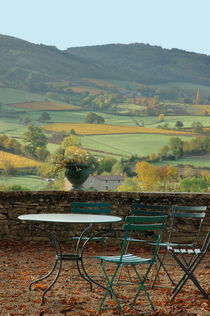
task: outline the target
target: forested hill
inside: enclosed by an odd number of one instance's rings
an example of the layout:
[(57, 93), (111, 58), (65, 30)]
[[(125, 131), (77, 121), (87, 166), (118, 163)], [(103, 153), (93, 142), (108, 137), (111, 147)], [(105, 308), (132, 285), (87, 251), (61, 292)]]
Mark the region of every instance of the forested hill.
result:
[(176, 49), (168, 50), (160, 47), (141, 44), (131, 44), (127, 45), (119, 44), (113, 44), (97, 46), (70, 48), (64, 51), (60, 50), (53, 46), (48, 46), (40, 44), (35, 44), (16, 38), (0, 34), (0, 84), (24, 85), (32, 76), (37, 82), (42, 83), (48, 81), (58, 81), (63, 80), (78, 81), (82, 78), (114, 79), (130, 81), (134, 81), (146, 84), (160, 83), (177, 81), (182, 82), (192, 82), (197, 84), (210, 85), (210, 56), (188, 52)]
[(180, 82), (189, 82), (198, 83), (206, 85), (210, 85), (210, 56), (176, 49), (164, 49), (158, 46), (153, 46), (146, 44), (140, 44), (136, 43), (127, 45), (123, 44), (114, 44), (95, 46), (69, 48), (68, 52), (77, 56), (83, 57), (91, 62), (105, 66), (113, 67), (113, 69), (117, 69), (123, 73), (127, 73), (129, 80), (139, 81), (147, 84), (154, 83), (179, 81)]
[[(29, 42), (12, 37), (3, 35), (0, 34), (0, 83), (20, 82), (24, 82), (28, 78), (29, 74), (34, 76), (37, 80), (43, 81), (76, 80), (82, 77), (99, 78), (108, 78), (114, 76), (111, 69), (106, 69), (102, 66), (98, 64), (97, 65), (81, 57), (78, 57), (69, 53), (68, 54), (64, 51), (60, 50), (53, 46), (48, 46), (40, 44), (33, 44)], [(118, 79), (119, 76), (115, 75)]]

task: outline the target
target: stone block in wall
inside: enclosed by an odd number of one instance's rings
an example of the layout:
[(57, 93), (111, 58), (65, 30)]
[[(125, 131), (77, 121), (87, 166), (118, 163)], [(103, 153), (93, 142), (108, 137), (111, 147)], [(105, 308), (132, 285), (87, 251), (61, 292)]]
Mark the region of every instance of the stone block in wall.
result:
[(0, 213), (0, 221), (3, 220), (7, 219), (6, 215)]
[(7, 221), (3, 220), (1, 221), (0, 222), (0, 234), (2, 235), (6, 235), (7, 237), (9, 233), (9, 229)]

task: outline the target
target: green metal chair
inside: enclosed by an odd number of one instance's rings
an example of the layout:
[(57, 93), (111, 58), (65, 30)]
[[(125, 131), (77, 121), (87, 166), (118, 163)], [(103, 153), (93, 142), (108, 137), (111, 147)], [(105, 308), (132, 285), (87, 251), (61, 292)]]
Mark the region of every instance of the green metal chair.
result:
[[(159, 264), (152, 286), (154, 286), (159, 274), (161, 268), (163, 268), (173, 286), (175, 284), (173, 280), (166, 267), (168, 265), (165, 262), (169, 247), (177, 247), (175, 248), (190, 247), (194, 248), (198, 247), (201, 230), (203, 221), (206, 214), (207, 206), (178, 206), (172, 205), (172, 217), (169, 234), (168, 241), (164, 242), (160, 242), (159, 246), (165, 248), (162, 256), (157, 255), (157, 257)], [(190, 243), (183, 240), (183, 243), (180, 243), (177, 239), (176, 232), (177, 226), (182, 220), (187, 220), (187, 224), (192, 223), (197, 227), (197, 231), (185, 231), (186, 237), (191, 239)]]
[[(131, 215), (134, 216), (161, 216), (165, 215), (168, 216), (171, 209), (171, 206), (169, 205), (153, 205), (147, 204), (133, 203), (131, 206)], [(143, 236), (143, 239), (133, 238), (128, 238), (127, 242), (128, 241), (133, 242), (139, 242), (143, 243), (148, 242), (152, 240), (152, 236), (150, 236), (155, 234), (155, 232), (145, 232), (145, 236)], [(132, 282), (128, 266), (126, 266), (127, 271), (131, 282)], [(120, 280), (121, 273), (120, 272), (118, 280)], [(151, 285), (152, 279), (152, 275), (151, 278), (150, 283)], [(127, 247), (129, 244), (130, 243), (127, 243)]]
[[(72, 209), (72, 213), (85, 214), (90, 214), (105, 215), (109, 215), (111, 211), (111, 203), (107, 202), (106, 203), (94, 202), (72, 202), (71, 205)], [(73, 244), (73, 248), (75, 251), (75, 241), (77, 241), (80, 239), (84, 240), (82, 241), (86, 241), (91, 237), (89, 236), (83, 236), (82, 238), (78, 236), (76, 236), (76, 230), (74, 230), (74, 236), (72, 236)], [(105, 248), (105, 242), (107, 239), (107, 237), (105, 236), (96, 236), (91, 238), (91, 241), (101, 241), (103, 242), (104, 250)]]
[[(206, 299), (208, 299), (208, 295), (202, 287), (198, 281), (193, 273), (205, 257), (208, 251), (210, 242), (210, 231), (208, 231), (208, 232), (201, 248), (197, 248), (197, 247), (193, 249), (184, 248), (168, 247), (168, 249), (171, 253), (173, 257), (178, 264), (184, 272), (184, 274), (173, 290), (171, 294), (172, 295), (171, 301), (173, 301), (178, 293), (180, 292), (182, 288), (185, 284), (188, 279), (190, 279), (201, 293), (204, 297)], [(189, 256), (194, 259), (186, 260), (186, 259), (183, 255), (185, 256)]]
[[(114, 282), (116, 278), (117, 273), (122, 265), (127, 265), (132, 266), (135, 272), (139, 282), (137, 283), (139, 284), (138, 289), (133, 301), (130, 306), (132, 309), (142, 288), (143, 289), (150, 304), (153, 310), (155, 309), (151, 301), (148, 293), (144, 285), (147, 277), (152, 267), (156, 262), (156, 256), (161, 238), (161, 235), (165, 225), (167, 219), (167, 215), (162, 216), (128, 216), (125, 220), (126, 222), (123, 228), (125, 232), (125, 234), (121, 252), (121, 254), (117, 256), (96, 256), (96, 258), (100, 260), (100, 264), (102, 268), (105, 277), (108, 283), (108, 286), (99, 307), (98, 312), (101, 311), (103, 305), (106, 299), (108, 294), (111, 293), (115, 300), (122, 315), (124, 315), (123, 309), (116, 294), (114, 290), (114, 286), (119, 286), (119, 284)], [(155, 231), (159, 233), (156, 240), (156, 246), (152, 248), (152, 253), (151, 257), (143, 257), (125, 252), (127, 248), (127, 243), (129, 238), (132, 233), (141, 233), (145, 232), (150, 232)], [(136, 265), (147, 264), (148, 266), (145, 273), (142, 278), (137, 270)], [(109, 278), (107, 271), (109, 271), (107, 262), (116, 264), (116, 268), (113, 275)]]

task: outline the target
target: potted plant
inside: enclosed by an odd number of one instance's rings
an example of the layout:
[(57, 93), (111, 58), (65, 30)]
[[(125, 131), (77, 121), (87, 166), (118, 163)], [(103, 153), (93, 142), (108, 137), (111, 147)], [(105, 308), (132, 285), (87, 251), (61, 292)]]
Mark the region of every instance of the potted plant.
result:
[(93, 163), (91, 157), (86, 150), (82, 149), (79, 147), (73, 146), (69, 146), (61, 153), (57, 154), (54, 158), (53, 162), (54, 166), (54, 171), (55, 173), (60, 171), (65, 170), (65, 175), (66, 177), (72, 185), (72, 190), (81, 190), (83, 189), (82, 184), (85, 182), (89, 175), (90, 171), (90, 167), (91, 167)]

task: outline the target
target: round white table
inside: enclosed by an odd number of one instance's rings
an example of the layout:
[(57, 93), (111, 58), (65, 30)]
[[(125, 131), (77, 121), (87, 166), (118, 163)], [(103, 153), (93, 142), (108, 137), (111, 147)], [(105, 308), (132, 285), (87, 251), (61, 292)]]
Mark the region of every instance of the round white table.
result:
[[(81, 277), (86, 280), (90, 285), (91, 290), (92, 288), (92, 283), (105, 288), (104, 286), (97, 282), (91, 277), (88, 274), (84, 266), (83, 257), (84, 249), (87, 244), (90, 240), (94, 238), (93, 234), (89, 237), (81, 247), (82, 238), (85, 234), (91, 230), (94, 224), (110, 224), (118, 222), (122, 220), (120, 217), (114, 216), (104, 215), (82, 214), (76, 214), (46, 213), (40, 214), (30, 214), (17, 216), (20, 221), (32, 222), (33, 227), (45, 233), (53, 243), (56, 253), (54, 265), (50, 272), (46, 275), (32, 282), (29, 286), (29, 290), (31, 290), (32, 285), (41, 281), (49, 277), (55, 270), (59, 261), (58, 271), (53, 281), (43, 293), (42, 298), (42, 304), (44, 301), (45, 295), (49, 290), (56, 282), (60, 274), (62, 266), (62, 261), (67, 260), (76, 261), (78, 271)], [(49, 228), (44, 227), (44, 228), (39, 225), (44, 223), (53, 224), (87, 224), (87, 226), (80, 236), (78, 240), (76, 250), (76, 254), (63, 254), (59, 239), (54, 233), (50, 232)], [(108, 232), (106, 230), (99, 233), (103, 235)], [(80, 262), (81, 268), (79, 265)]]

